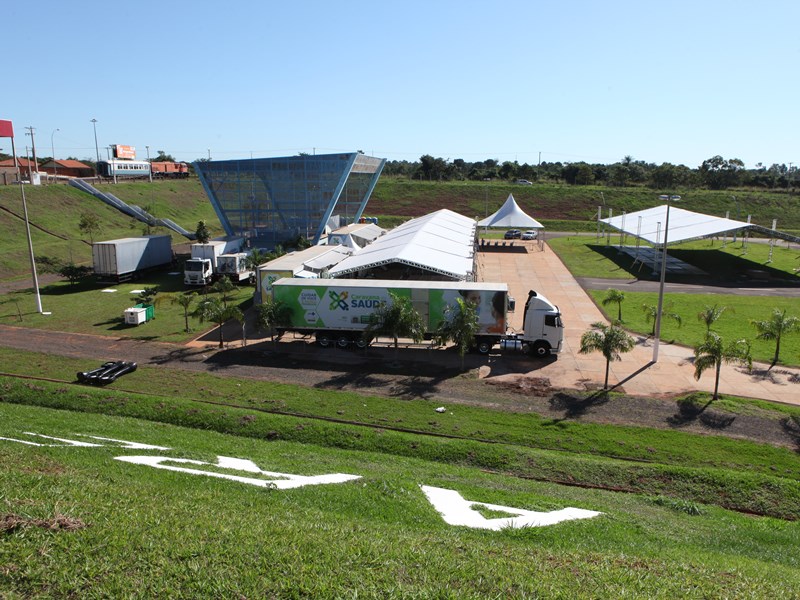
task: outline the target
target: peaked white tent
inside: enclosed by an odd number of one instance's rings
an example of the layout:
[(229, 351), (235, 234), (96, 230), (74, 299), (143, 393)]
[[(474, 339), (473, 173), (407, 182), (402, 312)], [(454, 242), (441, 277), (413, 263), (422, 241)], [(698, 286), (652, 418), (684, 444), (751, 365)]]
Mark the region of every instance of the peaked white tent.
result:
[(488, 217), (478, 222), (478, 226), (483, 227), (498, 227), (528, 229), (542, 229), (545, 227), (539, 222), (525, 213), (517, 204), (512, 194), (509, 194), (507, 200), (499, 210)]
[[(667, 238), (669, 244), (707, 237), (730, 231), (749, 227), (749, 223), (723, 218), (715, 217), (670, 206), (669, 230)], [(663, 246), (664, 228), (666, 220), (666, 204), (620, 216), (599, 220), (616, 229), (644, 240), (655, 246)]]

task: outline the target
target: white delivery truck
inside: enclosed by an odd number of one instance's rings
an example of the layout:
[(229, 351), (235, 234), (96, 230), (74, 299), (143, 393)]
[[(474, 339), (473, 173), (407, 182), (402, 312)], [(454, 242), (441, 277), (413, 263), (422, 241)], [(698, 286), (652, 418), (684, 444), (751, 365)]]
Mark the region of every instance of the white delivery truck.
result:
[(218, 238), (205, 243), (196, 243), (191, 245), (191, 258), (186, 261), (184, 268), (184, 284), (194, 286), (203, 286), (211, 283), (217, 272), (218, 256), (238, 252), (243, 244), (243, 238), (236, 238)]
[(250, 256), (251, 252), (237, 252), (239, 253), (221, 254), (217, 259), (217, 277), (227, 277), (234, 283), (248, 282), (254, 277), (255, 273), (253, 269), (248, 266), (247, 260)]
[(563, 325), (559, 310), (543, 296), (531, 291), (526, 305), (523, 331), (507, 335), (507, 313), (514, 310), (514, 301), (508, 297), (508, 284), (497, 283), (418, 281), (323, 279), (307, 280), (292, 278), (282, 278), (272, 284), (272, 298), (291, 307), (291, 324), (280, 329), (315, 336), (317, 343), (324, 347), (334, 344), (344, 349), (352, 344), (363, 348), (367, 343), (363, 336), (379, 307), (392, 302), (390, 293), (410, 299), (413, 306), (423, 319), (426, 339), (431, 339), (440, 325), (458, 305), (457, 297), (476, 306), (479, 329), (475, 337), (474, 347), (479, 353), (488, 354), (494, 345), (499, 343), (504, 347), (516, 347), (526, 353), (541, 357), (562, 351)]

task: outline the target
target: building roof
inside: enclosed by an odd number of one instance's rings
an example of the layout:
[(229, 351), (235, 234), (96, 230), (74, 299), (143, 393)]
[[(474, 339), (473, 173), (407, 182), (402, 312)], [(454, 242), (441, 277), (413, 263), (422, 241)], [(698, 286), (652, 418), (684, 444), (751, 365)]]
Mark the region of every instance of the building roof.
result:
[[(668, 244), (708, 237), (725, 232), (749, 227), (749, 223), (694, 212), (671, 206), (669, 213), (669, 229), (667, 237)], [(601, 219), (600, 222), (605, 223), (616, 229), (644, 240), (654, 245), (662, 245), (667, 212), (667, 204), (611, 218)]]
[(93, 168), (77, 160), (69, 159), (58, 160), (51, 160), (44, 164), (43, 167), (52, 167), (54, 162), (59, 167), (75, 169), (89, 169)]
[[(340, 246), (324, 246), (312, 246), (303, 250), (288, 253), (264, 264), (259, 266), (259, 270), (287, 271), (295, 271), (311, 264), (319, 265), (325, 262), (325, 258), (334, 261), (330, 264), (335, 264), (344, 258), (343, 253), (349, 254), (350, 252)], [(326, 265), (319, 268), (326, 268)]]
[(398, 263), (445, 275), (460, 280), (466, 280), (471, 277), (474, 265), (474, 244), (476, 224), (474, 220), (446, 209), (442, 209), (428, 215), (408, 221), (394, 229), (334, 267), (330, 271), (331, 276), (338, 277), (392, 263)]
[(543, 225), (535, 219), (526, 214), (517, 204), (511, 193), (500, 209), (488, 217), (478, 222), (478, 225), (482, 227), (499, 227), (534, 228), (543, 228)]
[[(29, 165), (32, 169), (36, 167), (36, 163), (32, 160), (24, 158), (17, 157), (17, 163), (21, 169), (23, 168), (27, 169)], [(0, 161), (0, 167), (8, 167), (15, 168), (14, 158), (6, 159), (7, 160)]]

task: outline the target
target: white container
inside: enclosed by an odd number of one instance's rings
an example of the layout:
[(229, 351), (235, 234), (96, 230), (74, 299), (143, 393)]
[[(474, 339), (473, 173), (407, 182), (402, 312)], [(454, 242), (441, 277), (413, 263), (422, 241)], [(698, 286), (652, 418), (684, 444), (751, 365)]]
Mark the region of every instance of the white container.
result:
[(131, 325), (138, 325), (146, 322), (146, 308), (129, 308), (124, 311), (125, 323)]

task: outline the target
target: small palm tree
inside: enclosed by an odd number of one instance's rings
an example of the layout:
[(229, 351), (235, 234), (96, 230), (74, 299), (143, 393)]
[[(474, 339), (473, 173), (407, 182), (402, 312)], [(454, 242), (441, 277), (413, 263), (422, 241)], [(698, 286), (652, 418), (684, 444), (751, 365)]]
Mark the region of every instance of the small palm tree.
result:
[(624, 293), (620, 290), (613, 288), (607, 290), (606, 295), (601, 302), (602, 305), (605, 306), (616, 303), (618, 306), (618, 315), (617, 320), (622, 323), (622, 318), (621, 305), (625, 298)]
[(776, 344), (774, 357), (769, 369), (775, 366), (779, 359), (780, 346), (782, 337), (785, 335), (800, 331), (800, 318), (786, 314), (786, 310), (781, 311), (781, 309), (774, 309), (770, 319), (761, 321), (751, 320), (751, 324), (757, 328), (758, 332), (756, 339), (772, 341), (770, 340), (775, 340)]
[(445, 313), (445, 319), (439, 326), (434, 337), (438, 343), (445, 344), (450, 341), (454, 342), (461, 359), (461, 369), (464, 370), (464, 358), (467, 351), (475, 345), (475, 336), (479, 330), (478, 314), (476, 305), (459, 297), (455, 299), (458, 305), (448, 307)]
[(237, 307), (226, 307), (219, 298), (206, 298), (202, 299), (193, 313), (201, 322), (210, 321), (217, 325), (219, 330), (219, 348), (224, 347), (223, 330), (223, 324), (230, 320), (234, 319), (240, 323), (244, 322), (244, 316), (241, 310)]
[(292, 317), (292, 308), (284, 302), (279, 300), (275, 300), (271, 297), (267, 297), (264, 302), (256, 306), (256, 327), (259, 329), (267, 329), (270, 334), (271, 341), (275, 346), (275, 337), (274, 333), (276, 328), (280, 330), (280, 328), (290, 326)]
[(170, 297), (170, 301), (172, 304), (176, 304), (182, 307), (184, 312), (185, 326), (185, 332), (188, 333), (191, 331), (188, 320), (190, 312), (190, 308), (194, 300), (194, 293), (192, 292), (187, 294), (178, 294)]
[[(706, 305), (703, 311), (699, 312), (697, 316), (698, 320), (704, 323), (707, 329), (707, 333), (711, 332), (711, 327), (721, 316), (726, 310), (729, 310), (727, 306), (720, 306), (716, 305), (710, 306)], [(733, 309), (729, 309), (731, 310), (733, 313)]]
[(224, 307), (228, 308), (227, 302), (233, 298), (231, 294), (236, 288), (228, 276), (224, 276), (211, 286), (211, 291), (220, 294), (220, 298)]
[(736, 340), (725, 347), (722, 338), (714, 332), (708, 332), (703, 343), (694, 348), (695, 360), (695, 370), (694, 377), (698, 382), (705, 369), (715, 367), (715, 383), (712, 401), (718, 399), (718, 390), (722, 362), (730, 363), (734, 362), (744, 364), (750, 369), (752, 368), (752, 359), (750, 353), (750, 342), (744, 339)]
[(579, 353), (584, 354), (596, 351), (600, 351), (606, 359), (604, 390), (608, 389), (608, 382), (610, 366), (610, 362), (614, 360), (621, 360), (621, 354), (633, 350), (636, 341), (621, 327), (600, 322), (592, 323), (592, 329), (583, 333), (580, 343)]
[[(650, 336), (655, 336), (655, 329), (657, 317), (657, 306), (647, 304), (643, 304), (642, 307), (648, 324), (652, 321), (653, 325), (651, 331)], [(662, 322), (664, 318), (669, 318), (677, 322), (679, 328), (682, 324), (682, 319), (679, 314), (672, 312), (672, 305), (671, 303), (662, 309)]]
[(382, 336), (392, 337), (394, 342), (395, 356), (399, 347), (399, 337), (409, 337), (418, 343), (424, 338), (425, 326), (422, 318), (411, 302), (410, 298), (389, 292), (390, 302), (382, 304), (373, 314), (369, 325), (363, 335), (368, 342), (377, 337)]

